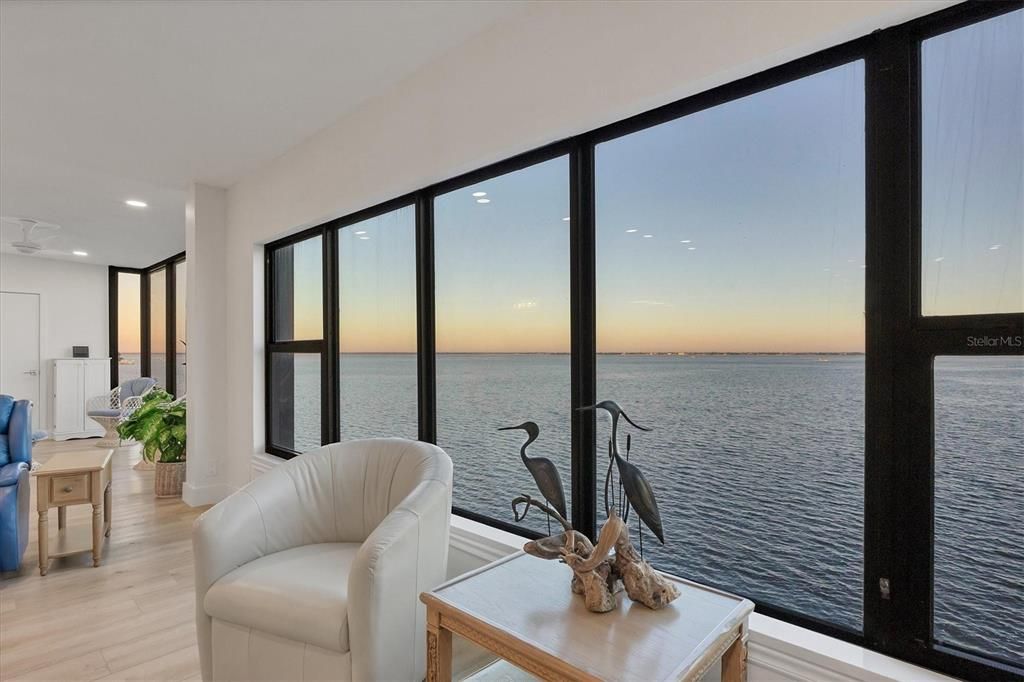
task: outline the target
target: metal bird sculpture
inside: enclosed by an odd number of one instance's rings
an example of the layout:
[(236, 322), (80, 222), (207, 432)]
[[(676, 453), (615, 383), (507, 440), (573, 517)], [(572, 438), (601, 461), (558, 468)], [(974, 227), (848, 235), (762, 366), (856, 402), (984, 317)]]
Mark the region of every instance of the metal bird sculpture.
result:
[(547, 502), (565, 519), (567, 515), (564, 491), (558, 470), (551, 460), (543, 457), (528, 457), (526, 453), (527, 447), (537, 439), (539, 434), (539, 427), (533, 421), (528, 421), (516, 426), (500, 428), (501, 431), (510, 430), (524, 430), (528, 435), (528, 439), (521, 447), (520, 452), (522, 461), (532, 476), (540, 492)]
[[(620, 481), (629, 504), (636, 510), (639, 517), (664, 545), (664, 539), (662, 522), (653, 490), (640, 469), (622, 457), (619, 453), (617, 438), (618, 419), (621, 415), (627, 422), (636, 428), (645, 431), (651, 430), (634, 423), (622, 409), (614, 401), (606, 400), (591, 406), (579, 408), (581, 410), (591, 410), (602, 409), (610, 413), (612, 425), (611, 431), (609, 473), (613, 460), (618, 470)], [(608, 478), (606, 477), (605, 497), (607, 501)]]

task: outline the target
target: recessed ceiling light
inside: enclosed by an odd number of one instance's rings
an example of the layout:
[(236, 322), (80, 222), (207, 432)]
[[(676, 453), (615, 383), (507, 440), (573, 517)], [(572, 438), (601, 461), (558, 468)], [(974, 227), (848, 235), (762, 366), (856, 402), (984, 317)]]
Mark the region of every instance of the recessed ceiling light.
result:
[(140, 200), (133, 199), (125, 200), (125, 204), (132, 207), (141, 208), (145, 208), (149, 205), (145, 202)]
[(478, 198), (487, 196), (487, 192), (481, 191), (476, 191), (478, 192), (473, 192), (472, 195), (473, 197)]
[(479, 198), (475, 201), (480, 204), (485, 204), (490, 203), (490, 199), (484, 198)]
[(356, 236), (357, 235), (365, 235), (366, 233), (366, 231), (365, 230), (355, 231)]
[(691, 243), (692, 240), (686, 239), (684, 240), (680, 240), (680, 243), (687, 244)]
[(83, 257), (88, 256), (88, 253), (84, 251), (79, 250), (75, 250), (71, 253), (76, 256)]
[(637, 229), (635, 228), (631, 228), (626, 230), (626, 233), (633, 233), (637, 232)]
[(568, 216), (565, 217), (564, 216), (562, 220), (566, 222), (570, 221), (570, 217)]
[(689, 252), (690, 251), (692, 251), (696, 250), (696, 247), (690, 246), (692, 247), (688, 247)]
[(648, 239), (646, 238), (651, 238), (654, 236), (651, 234), (647, 234), (643, 235), (643, 238)]

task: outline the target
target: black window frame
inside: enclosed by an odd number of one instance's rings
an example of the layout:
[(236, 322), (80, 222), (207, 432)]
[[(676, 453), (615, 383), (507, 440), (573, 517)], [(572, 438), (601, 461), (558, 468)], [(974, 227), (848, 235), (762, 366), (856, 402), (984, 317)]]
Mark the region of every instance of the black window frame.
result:
[(140, 344), (141, 376), (149, 376), (151, 371), (150, 324), (151, 319), (150, 276), (155, 272), (165, 269), (165, 322), (167, 331), (165, 335), (165, 353), (167, 369), (167, 377), (162, 387), (177, 398), (176, 373), (176, 314), (177, 310), (176, 291), (176, 266), (186, 261), (186, 252), (181, 252), (143, 268), (108, 266), (108, 345), (110, 357), (110, 384), (112, 389), (119, 385), (118, 350), (118, 273), (135, 274), (140, 276)]
[[(921, 314), (921, 120), (920, 53), (923, 40), (1022, 8), (1022, 0), (994, 0), (990, 2), (967, 2), (891, 27), (585, 133), (532, 150), (265, 245), (266, 371), (269, 378), (271, 352), (284, 351), (287, 344), (271, 339), (273, 287), (272, 251), (314, 235), (322, 235), (324, 247), (324, 337), (317, 347), (322, 356), (322, 443), (333, 442), (339, 437), (337, 353), (337, 230), (402, 206), (416, 206), (417, 339), (419, 438), (436, 443), (436, 368), (434, 274), (434, 200), (438, 195), (568, 154), (570, 168), (571, 408), (594, 403), (596, 398), (595, 145), (862, 59), (865, 79), (865, 398), (863, 626), (855, 631), (774, 605), (758, 603), (758, 612), (938, 671), (974, 679), (1024, 679), (1024, 670), (1007, 662), (940, 643), (933, 640), (934, 397), (933, 360), (938, 355), (1024, 355), (1022, 346), (970, 346), (969, 336), (1024, 337), (1024, 312), (926, 317)], [(572, 410), (572, 518), (574, 527), (593, 538), (597, 528), (595, 415)], [(531, 538), (537, 535), (508, 521), (453, 507), (456, 514)], [(286, 458), (299, 454), (271, 446), (269, 385), (266, 387), (267, 453)]]

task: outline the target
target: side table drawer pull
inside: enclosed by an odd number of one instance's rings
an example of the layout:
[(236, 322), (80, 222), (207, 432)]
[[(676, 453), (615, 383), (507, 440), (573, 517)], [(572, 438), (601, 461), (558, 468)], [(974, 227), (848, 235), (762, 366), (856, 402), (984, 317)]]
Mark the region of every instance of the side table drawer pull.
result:
[(91, 487), (89, 473), (54, 477), (52, 480), (50, 505), (60, 505), (89, 502), (90, 498)]

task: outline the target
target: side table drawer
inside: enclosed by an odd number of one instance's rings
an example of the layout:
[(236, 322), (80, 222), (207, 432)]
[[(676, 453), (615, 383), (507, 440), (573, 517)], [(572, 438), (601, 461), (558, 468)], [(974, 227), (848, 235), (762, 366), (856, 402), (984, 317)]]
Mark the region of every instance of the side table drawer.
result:
[(65, 505), (74, 503), (89, 502), (91, 498), (90, 493), (90, 473), (49, 477), (51, 506)]

